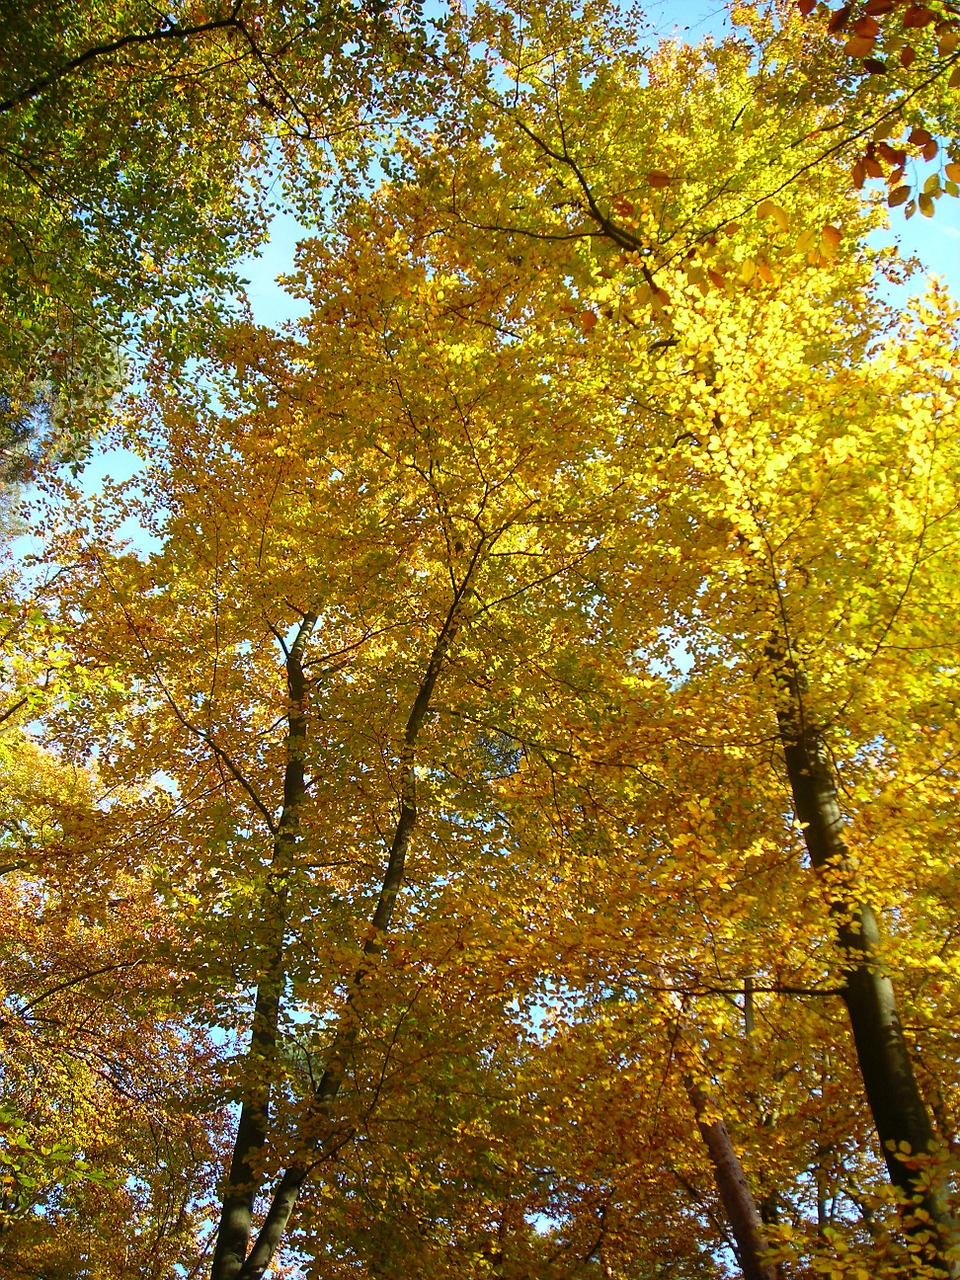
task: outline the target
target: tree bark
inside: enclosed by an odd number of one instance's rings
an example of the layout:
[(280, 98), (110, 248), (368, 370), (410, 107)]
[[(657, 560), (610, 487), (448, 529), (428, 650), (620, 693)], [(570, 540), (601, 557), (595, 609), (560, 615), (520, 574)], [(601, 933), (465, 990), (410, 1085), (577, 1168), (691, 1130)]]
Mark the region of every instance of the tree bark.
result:
[(821, 731), (805, 717), (803, 677), (778, 653), (776, 675), (786, 698), (778, 713), (779, 730), (793, 801), (811, 863), (825, 887), (840, 950), (844, 985), (842, 995), (847, 1008), (864, 1087), (891, 1182), (911, 1203), (904, 1207), (904, 1222), (925, 1263), (954, 1278), (960, 1269), (945, 1258), (945, 1250), (957, 1240), (956, 1222), (937, 1191), (925, 1187), (917, 1170), (897, 1152), (903, 1143), (912, 1154), (933, 1154), (939, 1143), (917, 1083), (901, 1025), (893, 982), (881, 958), (879, 923), (871, 906), (862, 900), (855, 869), (843, 836), (843, 824), (834, 771)]
[(744, 1280), (777, 1280), (777, 1268), (769, 1259), (764, 1226), (759, 1210), (723, 1119), (718, 1113), (710, 1119), (711, 1104), (708, 1096), (689, 1074), (684, 1077), (684, 1084), (696, 1117), (698, 1127), (713, 1166), (719, 1194), (736, 1242), (738, 1259)]
[(363, 961), (353, 976), (347, 1006), (329, 1051), (328, 1064), (316, 1088), (300, 1134), (302, 1152), (286, 1168), (276, 1184), (270, 1205), (251, 1248), (253, 1198), (260, 1182), (247, 1203), (244, 1198), (234, 1224), (226, 1221), (226, 1200), (220, 1231), (228, 1230), (222, 1249), (219, 1237), (210, 1280), (262, 1280), (283, 1237), (303, 1184), (323, 1158), (323, 1122), (342, 1085), (344, 1065), (356, 1042), (359, 1024), (359, 999), (382, 947), (383, 935), (389, 928), (403, 879), (406, 855), (417, 818), (415, 751), (443, 665), (460, 628), (464, 606), (472, 591), (472, 581), (487, 542), (481, 538), (462, 582), (455, 588), (453, 601), (435, 641), (405, 726), (401, 752), (400, 809), (376, 905), (371, 920), (371, 932), (363, 947)]
[(255, 1164), (268, 1132), (271, 1077), (276, 1049), (284, 974), (284, 946), (290, 878), (297, 844), (300, 807), (305, 797), (304, 752), (307, 731), (306, 688), (302, 667), (304, 651), (318, 618), (310, 613), (303, 620), (286, 658), (288, 695), (287, 756), (284, 775), (283, 805), (274, 843), (273, 857), (263, 896), (263, 930), (262, 967), (256, 995), (252, 1032), (244, 1069), (246, 1084), (222, 1209), (212, 1267), (214, 1280), (234, 1280), (243, 1265), (252, 1224), (253, 1204), (263, 1179)]
[[(765, 1228), (759, 1209), (723, 1118), (717, 1106), (696, 1079), (693, 1068), (699, 1064), (699, 1055), (690, 1042), (683, 1025), (684, 1005), (674, 993), (671, 998), (678, 1015), (673, 1047), (686, 1065), (681, 1078), (712, 1165), (720, 1199), (734, 1237), (738, 1261), (745, 1280), (778, 1280), (777, 1266), (769, 1260)], [(659, 966), (655, 968), (666, 990), (670, 989), (669, 974)]]

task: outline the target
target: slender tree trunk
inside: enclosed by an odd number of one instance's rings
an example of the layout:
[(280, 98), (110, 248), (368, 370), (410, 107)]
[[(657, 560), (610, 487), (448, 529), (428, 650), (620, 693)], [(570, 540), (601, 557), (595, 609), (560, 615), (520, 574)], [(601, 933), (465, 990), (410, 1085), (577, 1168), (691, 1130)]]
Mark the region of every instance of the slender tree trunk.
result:
[[(712, 1164), (719, 1195), (736, 1243), (737, 1257), (745, 1280), (778, 1280), (778, 1269), (769, 1259), (769, 1250), (763, 1220), (720, 1110), (696, 1079), (694, 1068), (699, 1065), (699, 1054), (690, 1041), (683, 1024), (683, 1007), (678, 997), (672, 994), (671, 998), (677, 1013), (677, 1026), (674, 1041), (674, 1049), (685, 1063), (682, 1081), (694, 1113), (698, 1128)], [(670, 988), (669, 975), (658, 966), (658, 976), (666, 988)]]
[(744, 1280), (777, 1280), (777, 1269), (769, 1259), (764, 1226), (759, 1210), (723, 1119), (711, 1105), (709, 1097), (690, 1075), (684, 1077), (684, 1084), (696, 1117), (698, 1127), (713, 1166), (719, 1194), (736, 1242), (738, 1259)]
[(933, 1153), (938, 1145), (930, 1117), (918, 1086), (902, 1029), (892, 980), (881, 959), (879, 924), (871, 906), (861, 900), (856, 874), (843, 837), (843, 824), (832, 763), (819, 730), (805, 718), (802, 677), (777, 653), (777, 677), (789, 700), (778, 712), (780, 734), (793, 800), (811, 862), (825, 886), (841, 952), (844, 983), (843, 998), (848, 1011), (864, 1087), (892, 1184), (915, 1204), (904, 1211), (905, 1224), (914, 1241), (923, 1244), (924, 1260), (947, 1276), (958, 1276), (958, 1268), (944, 1258), (945, 1249), (956, 1240), (956, 1223), (937, 1191), (925, 1187), (919, 1174), (897, 1152), (904, 1143), (911, 1154)]
[(263, 943), (251, 1038), (244, 1068), (245, 1088), (218, 1231), (212, 1273), (216, 1280), (233, 1280), (243, 1265), (252, 1224), (254, 1200), (263, 1179), (255, 1164), (265, 1142), (269, 1124), (269, 1102), (284, 977), (284, 946), (290, 878), (296, 849), (300, 807), (305, 797), (304, 752), (307, 729), (305, 684), (302, 667), (304, 651), (317, 620), (315, 614), (305, 616), (286, 658), (288, 695), (287, 756), (281, 817), (275, 832), (273, 857), (262, 899)]
[(352, 977), (350, 997), (329, 1053), (328, 1064), (313, 1095), (309, 1112), (299, 1132), (301, 1154), (281, 1173), (257, 1237), (250, 1248), (253, 1196), (227, 1224), (225, 1202), (220, 1232), (228, 1225), (232, 1233), (222, 1246), (219, 1237), (210, 1280), (262, 1280), (283, 1237), (303, 1184), (327, 1154), (324, 1150), (324, 1121), (342, 1086), (344, 1066), (357, 1040), (362, 992), (382, 948), (383, 936), (389, 927), (403, 880), (406, 855), (417, 818), (415, 751), (442, 668), (461, 625), (464, 605), (472, 591), (472, 581), (486, 545), (485, 537), (480, 540), (434, 644), (406, 723), (401, 751), (400, 810), (373, 916), (371, 933), (363, 948), (364, 960)]

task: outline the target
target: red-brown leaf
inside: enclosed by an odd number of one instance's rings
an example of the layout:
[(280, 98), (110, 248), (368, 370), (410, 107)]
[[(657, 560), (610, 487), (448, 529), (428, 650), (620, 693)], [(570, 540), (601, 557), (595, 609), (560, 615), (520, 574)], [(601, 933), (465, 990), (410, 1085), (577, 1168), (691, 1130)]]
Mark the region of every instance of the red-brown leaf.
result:
[(936, 21), (938, 16), (930, 9), (920, 5), (913, 4), (903, 13), (902, 22), (904, 28), (921, 28)]
[(827, 25), (827, 32), (834, 33), (844, 30), (852, 9), (852, 5), (847, 4), (833, 14)]

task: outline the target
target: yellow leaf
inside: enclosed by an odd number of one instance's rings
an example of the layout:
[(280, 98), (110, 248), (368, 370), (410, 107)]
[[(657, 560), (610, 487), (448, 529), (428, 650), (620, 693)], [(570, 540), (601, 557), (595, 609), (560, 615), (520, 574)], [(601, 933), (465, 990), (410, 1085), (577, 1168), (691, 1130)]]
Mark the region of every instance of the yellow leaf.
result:
[(771, 200), (765, 200), (757, 207), (757, 213), (759, 217), (772, 219), (781, 230), (787, 230), (789, 226), (789, 218), (785, 210), (776, 204)]

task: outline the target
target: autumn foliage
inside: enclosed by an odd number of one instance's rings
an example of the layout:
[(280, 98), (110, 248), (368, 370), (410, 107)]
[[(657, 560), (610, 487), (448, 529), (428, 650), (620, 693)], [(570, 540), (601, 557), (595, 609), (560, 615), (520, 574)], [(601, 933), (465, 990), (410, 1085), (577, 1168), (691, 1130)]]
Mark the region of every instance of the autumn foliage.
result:
[[(127, 325), (112, 286), (89, 283), (144, 203), (143, 244), (129, 273), (142, 312), (129, 338), (130, 386), (95, 414), (106, 457), (140, 459), (131, 482), (89, 484), (46, 454), (24, 496), (30, 538), (8, 546), (0, 622), (5, 702), (0, 711), (0, 1275), (48, 1280), (288, 1277), (787, 1280), (956, 1276), (960, 1249), (954, 1212), (960, 1107), (957, 789), (960, 617), (960, 310), (942, 283), (920, 281), (909, 305), (889, 301), (909, 267), (870, 236), (899, 205), (930, 217), (958, 191), (958, 16), (949, 4), (738, 5), (720, 39), (647, 41), (643, 15), (600, 3), (421, 14), (360, 6), (333, 26), (313, 7), (176, 5), (177, 41), (134, 6), (90, 6), (100, 27), (61, 24), (57, 74), (30, 63), (0, 104), (0, 127), (26, 138), (34, 113), (72, 111), (80, 70), (126, 122), (146, 67), (160, 130), (183, 124), (182, 172), (158, 169), (150, 134), (118, 141), (152, 179), (135, 197), (112, 159), (97, 180), (128, 202), (98, 230), (70, 193), (100, 147), (92, 117), (79, 116), (60, 206), (11, 214), (49, 253), (59, 225), (87, 265), (61, 286), (92, 335), (79, 369), (97, 370), (96, 343)], [(260, 226), (271, 165), (305, 224), (287, 286), (307, 315), (269, 330), (229, 293), (233, 237)], [(29, 287), (0, 362), (0, 378), (61, 379), (56, 279), (29, 253), (9, 267)], [(208, 185), (218, 146), (197, 121), (217, 93), (228, 141), (222, 187)], [(157, 202), (166, 182), (205, 199), (169, 222)], [(172, 48), (186, 88), (168, 98)]]

